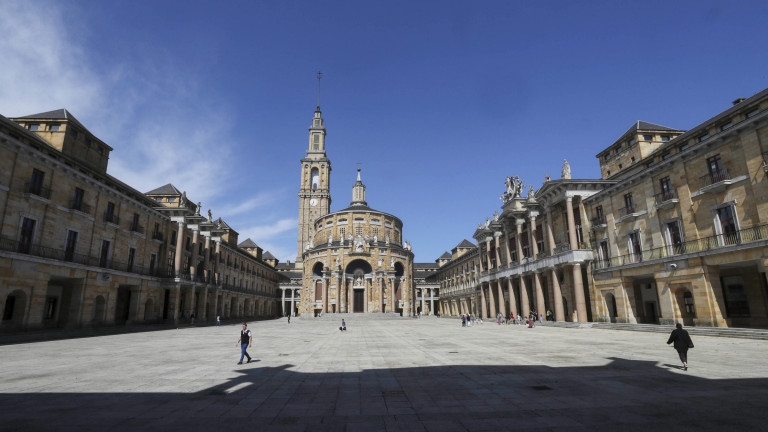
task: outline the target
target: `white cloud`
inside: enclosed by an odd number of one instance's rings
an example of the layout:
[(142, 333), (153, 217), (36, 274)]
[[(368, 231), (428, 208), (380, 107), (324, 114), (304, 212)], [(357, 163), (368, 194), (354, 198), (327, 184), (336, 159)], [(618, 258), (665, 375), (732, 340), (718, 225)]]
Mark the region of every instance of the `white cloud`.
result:
[(272, 190), (259, 192), (253, 197), (242, 201), (238, 200), (235, 204), (225, 203), (217, 209), (223, 216), (226, 219), (230, 217), (242, 214), (263, 207), (276, 201), (280, 196), (285, 194), (285, 189), (281, 189), (279, 190)]
[(241, 238), (251, 238), (258, 244), (262, 242), (274, 239), (282, 234), (297, 228), (298, 224), (298, 220), (294, 218), (286, 218), (267, 225), (259, 225), (240, 230), (238, 230)]

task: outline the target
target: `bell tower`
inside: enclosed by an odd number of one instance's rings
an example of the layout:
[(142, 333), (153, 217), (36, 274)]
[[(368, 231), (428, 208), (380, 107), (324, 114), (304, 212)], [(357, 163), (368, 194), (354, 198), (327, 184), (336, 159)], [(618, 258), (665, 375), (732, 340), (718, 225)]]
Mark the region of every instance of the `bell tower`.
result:
[(303, 261), (302, 255), (308, 243), (312, 241), (315, 232), (313, 224), (316, 219), (329, 213), (331, 201), (330, 192), (330, 178), (331, 166), (330, 161), (326, 156), (325, 146), (326, 130), (323, 124), (322, 113), (318, 104), (314, 114), (312, 124), (309, 128), (309, 143), (305, 158), (301, 158), (301, 182), (299, 194), (299, 222), (298, 227), (297, 264)]

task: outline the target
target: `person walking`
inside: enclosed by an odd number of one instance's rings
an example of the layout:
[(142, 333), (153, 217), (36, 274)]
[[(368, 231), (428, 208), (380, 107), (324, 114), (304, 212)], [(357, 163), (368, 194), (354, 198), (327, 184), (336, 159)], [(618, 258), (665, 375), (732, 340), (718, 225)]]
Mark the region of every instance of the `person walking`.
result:
[(216, 320), (216, 325), (219, 326), (221, 325), (221, 322), (220, 315), (217, 315)]
[(689, 334), (683, 327), (681, 323), (676, 323), (676, 329), (672, 331), (666, 344), (672, 344), (679, 355), (679, 357), (683, 364), (683, 369), (687, 371), (687, 353), (688, 349), (695, 348)]
[(290, 324), (291, 319), (291, 315), (289, 314), (287, 318), (288, 324)]
[(342, 324), (340, 328), (340, 331), (346, 331), (346, 324), (344, 319), (342, 319)]
[(239, 343), (241, 347), (241, 354), (240, 361), (236, 364), (241, 365), (243, 362), (243, 358), (247, 356), (247, 363), (250, 363), (252, 360), (246, 350), (251, 347), (252, 341), (252, 335), (251, 331), (247, 329), (247, 323), (243, 323), (241, 333), (236, 345)]

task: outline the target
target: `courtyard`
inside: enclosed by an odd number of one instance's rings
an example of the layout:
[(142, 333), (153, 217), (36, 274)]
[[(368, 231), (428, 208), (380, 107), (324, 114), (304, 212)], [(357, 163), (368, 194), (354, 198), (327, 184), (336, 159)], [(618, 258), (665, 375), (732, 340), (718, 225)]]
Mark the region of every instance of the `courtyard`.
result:
[(730, 430), (735, 427), (760, 431), (768, 419), (764, 406), (768, 395), (768, 347), (766, 341), (694, 336), (695, 348), (689, 352), (689, 370), (683, 371), (675, 351), (666, 344), (665, 334), (582, 328), (499, 326), (492, 322), (463, 329), (457, 319), (438, 318), (377, 320), (350, 318), (347, 332), (340, 332), (337, 320), (275, 320), (250, 322), (255, 344), (249, 351), (255, 362), (239, 365), (239, 322), (215, 327), (200, 327), (0, 346), (0, 430), (44, 430), (67, 431), (96, 430), (160, 430), (209, 431), (224, 430), (369, 431), (634, 430)]

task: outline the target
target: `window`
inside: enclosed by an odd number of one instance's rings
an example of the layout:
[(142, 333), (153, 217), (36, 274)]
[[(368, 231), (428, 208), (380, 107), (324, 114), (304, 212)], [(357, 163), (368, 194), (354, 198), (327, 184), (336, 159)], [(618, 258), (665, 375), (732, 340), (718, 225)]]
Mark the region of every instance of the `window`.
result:
[(602, 205), (600, 205), (595, 208), (596, 216), (595, 224), (597, 225), (606, 224), (605, 217)]
[(736, 276), (726, 276), (721, 278), (721, 285), (723, 289), (726, 303), (726, 309), (729, 317), (739, 316), (742, 317), (750, 317), (749, 303), (742, 275), (738, 275)]
[(29, 253), (31, 249), (36, 221), (35, 219), (24, 218), (22, 222), (19, 241), (18, 252), (23, 253)]
[(156, 261), (157, 255), (155, 254), (151, 254), (150, 257), (149, 269), (150, 275), (154, 275), (155, 271)]
[(44, 307), (44, 319), (50, 320), (54, 319), (56, 314), (57, 298), (58, 297), (48, 296), (47, 295)]
[(660, 180), (661, 198), (661, 202), (670, 200), (670, 199), (674, 198), (673, 195), (670, 179), (668, 175)]
[(671, 155), (669, 152), (666, 152), (661, 155), (661, 159), (664, 160), (668, 159)]
[(115, 204), (112, 202), (108, 202), (104, 217), (105, 218), (105, 222), (116, 223), (116, 219), (114, 214), (115, 210)]
[(641, 239), (638, 231), (634, 231), (628, 235), (628, 244), (629, 254), (634, 256), (634, 259), (641, 262), (642, 258)]
[(686, 290), (683, 295), (684, 303), (684, 307), (687, 317), (696, 317), (696, 315), (693, 297), (691, 292)]
[(624, 203), (627, 213), (634, 213), (634, 207), (632, 193), (629, 193), (624, 195)]
[(103, 268), (107, 267), (108, 263), (110, 245), (110, 241), (106, 240), (102, 240), (102, 244), (101, 246), (99, 266)]
[(173, 230), (175, 231), (171, 231), (171, 235), (170, 244), (175, 247), (177, 242), (177, 231)]
[(167, 202), (172, 203), (176, 202), (176, 198), (174, 197), (169, 197), (167, 201)]
[(129, 253), (128, 257), (127, 270), (129, 272), (133, 271), (134, 261), (135, 261), (136, 249), (134, 248), (129, 248)]
[(698, 137), (698, 141), (701, 142), (702, 142), (709, 138), (709, 134), (707, 133), (704, 134)]
[(653, 135), (643, 135), (644, 142), (645, 141), (652, 141), (653, 139)]
[(603, 240), (599, 242), (599, 247), (598, 251), (599, 255), (599, 260), (604, 262), (608, 261), (610, 257), (609, 258), (608, 240)]
[(40, 129), (40, 124), (30, 124), (29, 126), (29, 130), (32, 131), (39, 131)]
[(84, 191), (80, 188), (75, 187), (75, 191), (74, 196), (72, 202), (71, 208), (78, 211), (81, 211), (83, 207), (83, 201)]
[(721, 125), (720, 128), (721, 131), (725, 131), (731, 128), (733, 125), (732, 121), (728, 121), (728, 122)]
[(738, 230), (735, 210), (733, 205), (726, 205), (715, 210), (716, 215), (716, 231), (719, 227), (719, 232), (718, 234), (722, 236), (722, 243), (727, 245), (730, 244), (734, 244), (738, 242)]
[(356, 226), (355, 231), (356, 236), (362, 236), (362, 227), (357, 227)]
[(313, 143), (318, 144), (316, 143), (320, 143), (319, 142), (320, 135), (318, 134), (313, 134)]
[(636, 141), (636, 139), (635, 138), (631, 138), (628, 142), (629, 147), (631, 147), (635, 145)]
[(373, 235), (376, 237), (378, 237), (378, 229), (379, 228), (375, 227), (373, 229)]
[(40, 195), (43, 188), (43, 182), (45, 173), (37, 169), (33, 169), (32, 175), (29, 186), (28, 192), (35, 195)]
[(342, 239), (345, 237), (346, 232), (344, 227), (340, 227), (339, 230), (339, 234)]
[(92, 143), (92, 140), (90, 138), (86, 138), (85, 141), (85, 146), (88, 148), (90, 148)]
[(662, 142), (666, 142), (670, 141), (670, 136), (668, 135), (661, 135), (661, 140)]
[(79, 234), (75, 231), (68, 230), (67, 235), (65, 250), (64, 261), (73, 261), (76, 248), (77, 239)]
[(665, 223), (666, 237), (667, 243), (671, 250), (670, 252), (673, 254), (678, 254), (683, 253), (682, 246), (683, 241), (682, 234), (679, 221), (674, 221)]
[(130, 228), (131, 231), (138, 232), (139, 230), (139, 216), (138, 212), (133, 214), (132, 222)]
[(186, 240), (185, 245), (185, 250), (190, 251), (191, 249), (191, 239), (188, 235), (185, 240)]
[(97, 148), (96, 149), (98, 154), (103, 155), (104, 151), (104, 148), (101, 146), (97, 146)]
[(750, 118), (758, 114), (759, 112), (759, 108), (754, 108), (754, 109), (746, 113), (745, 117), (748, 118)]
[(52, 131), (59, 131), (60, 129), (60, 125), (58, 124), (52, 124), (49, 126), (49, 130)]
[(316, 190), (319, 186), (319, 171), (316, 167), (311, 170), (311, 188), (312, 190)]
[(689, 147), (689, 143), (687, 142), (679, 146), (679, 151), (682, 152), (688, 149)]

